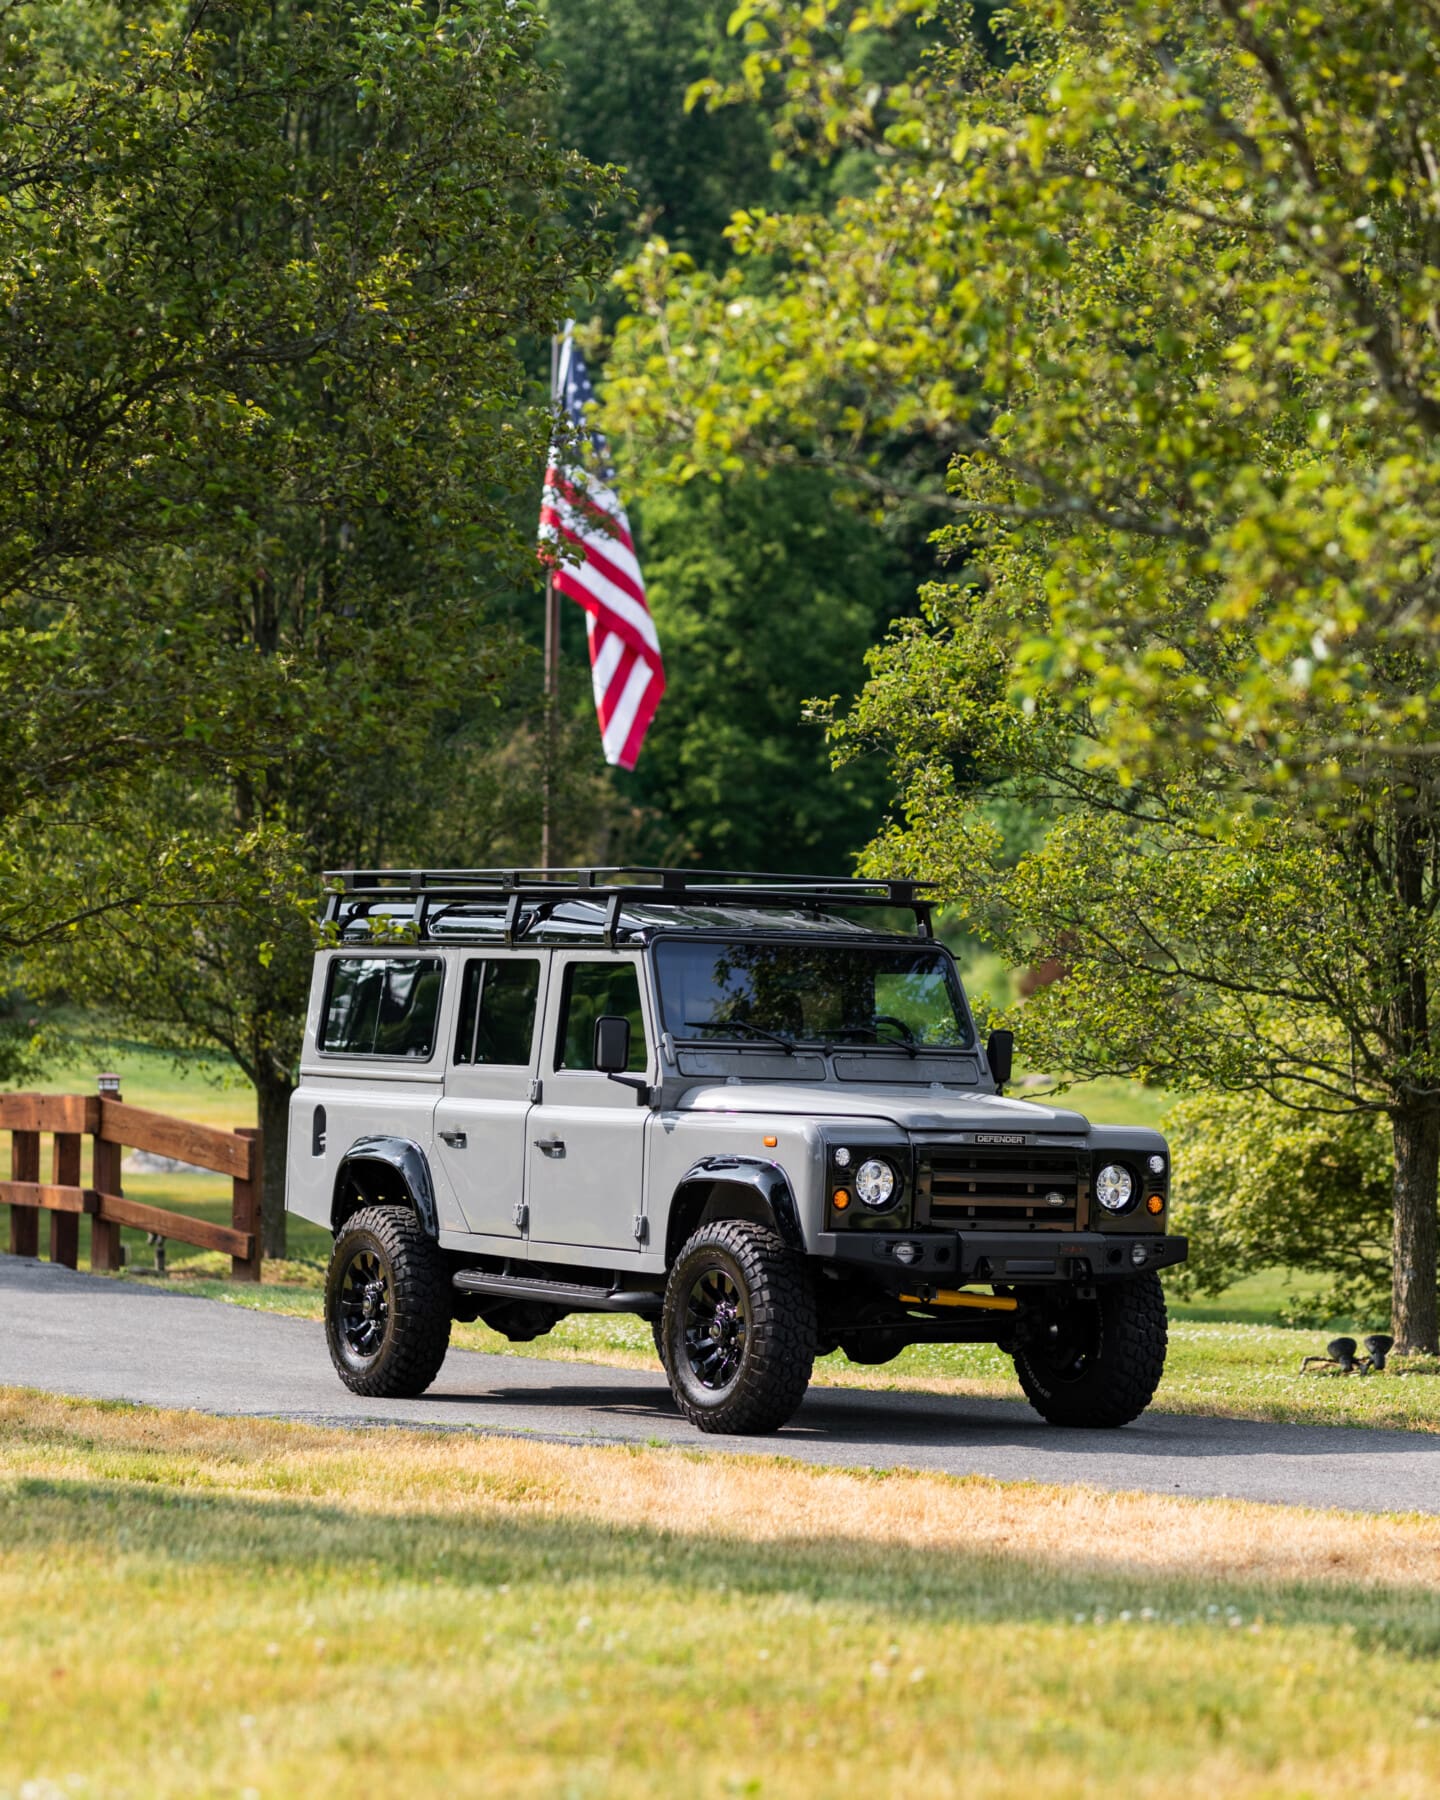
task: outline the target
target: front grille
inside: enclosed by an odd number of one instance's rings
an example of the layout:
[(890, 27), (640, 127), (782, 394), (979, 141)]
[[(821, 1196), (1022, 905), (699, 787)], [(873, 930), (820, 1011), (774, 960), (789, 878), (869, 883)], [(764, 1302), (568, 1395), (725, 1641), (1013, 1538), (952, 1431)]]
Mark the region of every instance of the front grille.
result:
[(1075, 1230), (1085, 1224), (1088, 1211), (1088, 1157), (1082, 1151), (1020, 1147), (999, 1149), (940, 1146), (920, 1150), (917, 1161), (917, 1198), (921, 1221), (944, 1225)]

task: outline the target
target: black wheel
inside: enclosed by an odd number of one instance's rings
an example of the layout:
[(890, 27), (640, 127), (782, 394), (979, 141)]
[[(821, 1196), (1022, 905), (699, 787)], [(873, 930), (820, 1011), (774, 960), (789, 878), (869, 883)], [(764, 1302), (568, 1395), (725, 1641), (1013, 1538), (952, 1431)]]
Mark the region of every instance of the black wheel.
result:
[(774, 1232), (752, 1223), (727, 1220), (700, 1228), (685, 1245), (667, 1281), (662, 1328), (663, 1360), (677, 1406), (702, 1432), (760, 1434), (779, 1429), (797, 1409), (809, 1384), (816, 1348), (816, 1308), (812, 1281), (802, 1257), (787, 1248)]
[(1158, 1275), (1151, 1273), (1099, 1286), (1094, 1299), (1081, 1300), (1059, 1291), (1042, 1306), (1014, 1353), (1017, 1374), (1031, 1406), (1053, 1425), (1089, 1428), (1114, 1428), (1135, 1420), (1151, 1401), (1163, 1373), (1167, 1344), (1167, 1318), (1163, 1291)]
[(422, 1231), (414, 1215), (403, 1208), (378, 1206), (360, 1210), (345, 1223), (332, 1252), (326, 1286), (326, 1333), (331, 1359), (342, 1381), (353, 1392), (371, 1397), (414, 1397), (424, 1392), (438, 1374), (448, 1348), (451, 1320), (448, 1286), (438, 1248)]
[(663, 1320), (655, 1317), (652, 1321), (652, 1334), (657, 1356), (663, 1367), (666, 1363), (663, 1324)]

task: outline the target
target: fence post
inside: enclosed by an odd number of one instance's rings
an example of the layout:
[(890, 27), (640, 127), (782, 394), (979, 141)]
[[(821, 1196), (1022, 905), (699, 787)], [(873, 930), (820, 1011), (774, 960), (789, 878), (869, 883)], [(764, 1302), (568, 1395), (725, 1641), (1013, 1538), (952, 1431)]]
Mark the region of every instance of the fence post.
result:
[[(79, 1188), (81, 1184), (82, 1137), (80, 1133), (56, 1131), (53, 1135), (53, 1182), (56, 1186)], [(78, 1266), (79, 1212), (51, 1211), (50, 1216), (50, 1261), (74, 1270)]]
[[(97, 1087), (102, 1100), (96, 1130), (92, 1137), (92, 1186), (101, 1194), (122, 1197), (121, 1174), (122, 1146), (103, 1138), (104, 1099), (121, 1100), (119, 1076), (102, 1074), (97, 1079)], [(123, 1266), (120, 1225), (96, 1215), (91, 1218), (91, 1248), (90, 1265), (92, 1272), (118, 1272)]]
[[(11, 1135), (11, 1180), (39, 1183), (41, 1163), (39, 1131), (15, 1131)], [(12, 1205), (10, 1209), (10, 1253), (35, 1258), (39, 1257), (39, 1212), (37, 1208)]]
[(260, 1198), (262, 1145), (258, 1128), (240, 1128), (235, 1135), (249, 1140), (251, 1145), (250, 1179), (232, 1178), (232, 1225), (235, 1230), (251, 1233), (252, 1250), (249, 1258), (232, 1257), (231, 1278), (238, 1282), (260, 1282), (262, 1278), (262, 1227)]

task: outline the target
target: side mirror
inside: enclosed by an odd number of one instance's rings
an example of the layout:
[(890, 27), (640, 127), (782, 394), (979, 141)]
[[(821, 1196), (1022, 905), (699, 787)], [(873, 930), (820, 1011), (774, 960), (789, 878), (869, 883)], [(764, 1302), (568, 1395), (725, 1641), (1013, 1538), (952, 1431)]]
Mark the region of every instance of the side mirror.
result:
[(631, 1025), (628, 1018), (618, 1015), (602, 1015), (596, 1019), (594, 1024), (592, 1061), (594, 1069), (605, 1074), (617, 1074), (625, 1072), (629, 1066), (631, 1046)]
[(1014, 1035), (1011, 1030), (997, 1030), (992, 1032), (987, 1043), (986, 1054), (991, 1073), (998, 1089), (1002, 1091), (1012, 1078)]

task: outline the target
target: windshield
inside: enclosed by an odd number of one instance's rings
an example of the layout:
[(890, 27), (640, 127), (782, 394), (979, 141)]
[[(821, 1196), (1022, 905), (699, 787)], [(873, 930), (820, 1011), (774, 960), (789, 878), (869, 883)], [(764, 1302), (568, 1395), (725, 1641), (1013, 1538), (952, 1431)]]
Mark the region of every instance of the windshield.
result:
[(715, 941), (699, 939), (661, 939), (654, 950), (664, 1025), (674, 1038), (706, 1041), (815, 1042), (852, 1047), (881, 1044), (915, 1048), (970, 1048), (974, 1042), (958, 979), (948, 955), (935, 946), (831, 945), (800, 942)]

